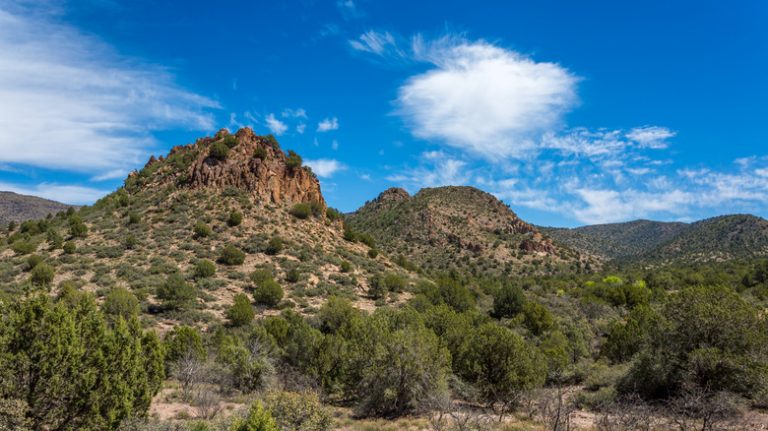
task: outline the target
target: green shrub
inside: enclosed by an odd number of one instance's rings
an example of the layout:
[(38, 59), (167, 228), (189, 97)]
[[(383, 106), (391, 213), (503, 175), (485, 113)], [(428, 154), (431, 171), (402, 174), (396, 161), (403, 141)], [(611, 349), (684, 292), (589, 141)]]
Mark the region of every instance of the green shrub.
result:
[(305, 203), (296, 203), (288, 212), (295, 217), (301, 219), (307, 219), (311, 213), (311, 209), (309, 204)]
[(280, 253), (284, 248), (284, 244), (282, 239), (278, 236), (273, 236), (269, 241), (265, 249), (265, 253), (268, 255), (276, 255)]
[(251, 322), (255, 318), (255, 313), (247, 296), (240, 292), (239, 294), (235, 295), (233, 304), (226, 312), (226, 317), (232, 326), (242, 326)]
[(135, 295), (126, 289), (121, 287), (115, 287), (106, 296), (102, 308), (104, 312), (108, 315), (116, 317), (121, 317), (127, 321), (133, 317), (137, 317), (140, 311), (140, 307), (139, 302)]
[(35, 251), (37, 247), (31, 240), (20, 239), (13, 242), (11, 246), (12, 250), (18, 255), (23, 255), (31, 253)]
[(522, 312), (526, 301), (525, 295), (520, 287), (509, 284), (504, 284), (494, 296), (492, 316), (498, 318), (511, 318)]
[(326, 210), (326, 216), (329, 220), (333, 222), (333, 221), (342, 220), (343, 218), (343, 214), (338, 210), (334, 208), (328, 207)]
[(227, 245), (221, 252), (221, 254), (218, 260), (222, 264), (231, 266), (244, 264), (245, 258), (245, 253), (233, 245)]
[(267, 157), (267, 151), (265, 148), (261, 147), (257, 147), (254, 151), (254, 153), (253, 157), (257, 159), (265, 160)]
[(130, 212), (128, 215), (128, 224), (130, 225), (134, 225), (140, 223), (141, 219), (139, 214), (135, 212)]
[(176, 362), (185, 357), (192, 357), (199, 360), (203, 360), (206, 356), (206, 351), (202, 341), (201, 335), (198, 329), (187, 326), (175, 326), (172, 330), (167, 333), (163, 342), (165, 353), (165, 360), (167, 365)]
[(223, 138), (221, 142), (225, 144), (230, 149), (235, 147), (238, 143), (237, 139), (235, 135), (227, 135), (227, 136)]
[(289, 150), (286, 159), (286, 165), (291, 169), (296, 169), (301, 167), (303, 163), (302, 157), (292, 150)]
[(300, 277), (300, 272), (295, 268), (291, 268), (286, 274), (286, 281), (290, 282), (291, 283), (295, 283), (299, 281)]
[(33, 269), (38, 265), (44, 261), (43, 257), (34, 254), (29, 256), (26, 260), (26, 269), (27, 271), (31, 271)]
[(257, 304), (272, 307), (276, 306), (282, 299), (284, 294), (283, 290), (279, 283), (272, 279), (268, 279), (256, 286), (253, 294), (254, 300)]
[(227, 220), (227, 224), (231, 227), (239, 226), (242, 222), (243, 218), (243, 214), (241, 212), (233, 210), (230, 213)]
[(330, 411), (322, 405), (317, 394), (313, 392), (281, 392), (270, 392), (265, 398), (265, 405), (275, 419), (278, 429), (284, 430), (309, 431), (331, 431), (333, 423), (333, 419)]
[(211, 145), (209, 156), (214, 159), (221, 161), (226, 160), (229, 152), (229, 147), (222, 142), (216, 142)]
[(554, 320), (551, 313), (549, 311), (545, 306), (537, 302), (529, 301), (523, 307), (523, 324), (535, 335), (540, 335), (549, 330), (554, 326)]
[(212, 229), (206, 223), (202, 222), (197, 222), (193, 229), (194, 236), (197, 238), (204, 238), (208, 237), (212, 235)]
[(190, 305), (197, 297), (197, 291), (194, 286), (188, 283), (178, 274), (171, 274), (162, 285), (158, 287), (156, 293), (158, 298), (163, 301), (163, 305), (167, 308), (172, 309), (183, 309)]
[(269, 411), (264, 408), (261, 403), (257, 401), (250, 408), (248, 415), (245, 419), (238, 419), (233, 422), (228, 431), (280, 431), (275, 421)]
[(130, 250), (135, 249), (138, 244), (138, 239), (133, 234), (129, 234), (129, 235), (125, 237), (123, 241), (123, 245), (126, 249)]
[(206, 259), (200, 259), (195, 263), (194, 272), (194, 277), (197, 279), (212, 277), (216, 272), (216, 268), (215, 264), (211, 261)]
[(372, 248), (368, 250), (367, 254), (369, 258), (373, 259), (377, 258), (378, 254), (379, 254), (378, 250)]
[(77, 248), (75, 243), (72, 241), (68, 241), (64, 243), (63, 248), (63, 252), (66, 254), (73, 254), (75, 253)]
[(340, 268), (341, 272), (346, 273), (347, 273), (351, 272), (352, 268), (352, 266), (350, 262), (348, 261), (342, 261)]
[(51, 250), (61, 249), (64, 243), (64, 238), (54, 229), (52, 228), (47, 231), (47, 240), (50, 246)]
[(270, 280), (274, 278), (273, 272), (269, 269), (259, 269), (252, 272), (249, 277), (253, 282), (257, 285), (267, 280)]
[(71, 236), (77, 238), (83, 238), (87, 235), (88, 229), (86, 225), (79, 216), (75, 214), (69, 218), (69, 231)]
[(53, 280), (55, 275), (54, 270), (51, 266), (43, 262), (36, 265), (31, 271), (30, 280), (34, 285), (43, 286), (49, 286)]

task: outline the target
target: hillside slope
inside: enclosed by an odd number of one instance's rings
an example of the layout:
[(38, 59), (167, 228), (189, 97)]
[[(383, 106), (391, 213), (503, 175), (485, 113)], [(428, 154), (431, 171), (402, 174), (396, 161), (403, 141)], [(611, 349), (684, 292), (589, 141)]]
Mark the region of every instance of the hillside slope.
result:
[(739, 214), (720, 216), (695, 222), (688, 226), (673, 238), (640, 256), (639, 259), (644, 262), (655, 263), (684, 262), (703, 262), (724, 261), (738, 259), (748, 259), (768, 256), (768, 220), (752, 215)]
[(43, 218), (50, 214), (54, 214), (60, 211), (66, 210), (71, 206), (62, 203), (33, 196), (22, 195), (12, 192), (0, 191), (0, 226), (5, 227), (10, 221), (19, 222), (27, 220)]
[[(54, 293), (64, 284), (102, 296), (114, 287), (127, 287), (141, 300), (143, 309), (150, 312), (157, 325), (171, 325), (180, 321), (204, 323), (220, 319), (238, 292), (250, 293), (257, 283), (248, 276), (256, 270), (264, 270), (272, 274), (287, 294), (280, 306), (311, 314), (330, 294), (351, 298), (360, 308), (373, 308), (373, 300), (367, 297), (368, 279), (383, 272), (395, 272), (407, 279), (408, 274), (381, 255), (371, 258), (365, 245), (344, 240), (342, 222), (326, 209), (319, 182), (309, 168), (302, 166), (298, 155), (284, 153), (273, 138), (258, 136), (246, 127), (233, 135), (221, 130), (215, 137), (202, 138), (190, 145), (175, 147), (166, 158), (151, 158), (143, 170), (133, 173), (126, 179), (125, 186), (89, 207), (57, 215), (53, 219), (19, 228), (0, 244), (0, 281), (4, 295), (16, 295), (30, 288), (27, 257), (30, 252), (39, 255), (55, 270)], [(156, 293), (172, 273), (179, 275), (197, 291), (193, 307), (182, 310), (165, 311)], [(228, 264), (222, 257), (227, 245), (244, 252), (243, 263)], [(196, 275), (196, 264), (201, 258), (215, 263), (216, 273), (210, 276)], [(291, 215), (296, 203), (303, 203), (309, 213)]]
[(578, 254), (566, 248), (555, 245), (541, 234), (537, 228), (523, 221), (507, 206), (493, 196), (475, 188), (450, 186), (423, 189), (412, 197), (403, 189), (389, 189), (346, 218), (352, 228), (370, 234), (390, 256), (402, 255), (428, 272), (455, 269), (467, 270), (479, 274), (520, 274), (580, 269), (584, 263)]
[(686, 223), (672, 222), (661, 222), (646, 220), (637, 220), (629, 222), (585, 226), (571, 229), (545, 227), (539, 228), (556, 241), (606, 260), (631, 258), (645, 254), (678, 235), (688, 227)]

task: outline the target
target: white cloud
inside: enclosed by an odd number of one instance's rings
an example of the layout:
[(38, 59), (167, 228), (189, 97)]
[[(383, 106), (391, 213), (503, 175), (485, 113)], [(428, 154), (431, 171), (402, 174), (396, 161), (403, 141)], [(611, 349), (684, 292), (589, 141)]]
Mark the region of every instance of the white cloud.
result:
[(346, 169), (345, 165), (338, 161), (333, 159), (319, 159), (315, 160), (305, 160), (305, 164), (311, 168), (314, 173), (318, 176), (323, 178), (327, 178), (332, 177), (335, 173)]
[(338, 150), (339, 146), (339, 145), (338, 141), (334, 139), (332, 142), (331, 147), (334, 151)]
[(0, 182), (0, 190), (11, 191), (19, 194), (36, 196), (68, 204), (77, 205), (91, 204), (112, 191), (81, 186), (57, 184), (53, 183), (42, 183), (30, 186), (10, 183)]
[(183, 89), (175, 83), (173, 75), (163, 68), (119, 55), (113, 49), (94, 37), (83, 34), (71, 27), (53, 22), (50, 15), (39, 17), (30, 11), (22, 11), (16, 14), (3, 10), (0, 5), (0, 130), (0, 162), (98, 174), (134, 165), (144, 159), (147, 148), (157, 143), (152, 135), (153, 131), (180, 128), (208, 131), (214, 129), (214, 119), (208, 109), (219, 107), (217, 102)]
[(281, 115), (284, 117), (289, 118), (301, 118), (305, 119), (307, 118), (307, 114), (305, 110), (306, 109), (300, 108), (295, 109), (287, 108), (282, 111)]
[(675, 132), (663, 127), (653, 126), (646, 126), (642, 127), (638, 127), (631, 130), (626, 134), (626, 137), (638, 143), (641, 147), (655, 149), (663, 149), (668, 147), (667, 140), (675, 136), (677, 132)]
[(285, 123), (276, 118), (274, 114), (270, 112), (265, 119), (265, 123), (267, 127), (273, 134), (277, 135), (281, 135), (287, 131), (288, 127)]
[(336, 4), (338, 9), (344, 18), (348, 20), (353, 19), (364, 17), (365, 13), (358, 8), (356, 4), (353, 0), (338, 0)]
[(319, 122), (317, 128), (317, 132), (326, 132), (339, 129), (339, 125), (338, 118), (334, 117), (332, 118), (326, 118)]
[(469, 183), (473, 173), (467, 169), (468, 165), (465, 161), (454, 158), (441, 151), (430, 151), (422, 153), (422, 165), (418, 167), (404, 170), (400, 173), (388, 176), (386, 179), (391, 182), (402, 184), (411, 188), (432, 187), (451, 185), (463, 185)]
[(507, 157), (525, 157), (535, 150), (539, 136), (558, 127), (564, 113), (571, 109), (577, 101), (576, 90), (577, 77), (558, 64), (535, 61), (516, 52), (499, 47), (483, 41), (471, 42), (461, 39), (447, 37), (428, 44), (419, 38), (415, 39), (413, 49), (415, 58), (433, 64), (434, 68), (411, 78), (399, 88), (397, 100), (398, 112), (410, 127), (414, 135), (421, 138), (439, 140), (450, 146), (474, 153), (491, 160)]
[(381, 32), (370, 30), (361, 35), (355, 40), (348, 40), (349, 45), (355, 50), (374, 55), (385, 59), (396, 60), (404, 60), (408, 58), (409, 54), (398, 46), (395, 36), (388, 32)]
[(297, 133), (302, 134), (305, 132), (307, 126), (305, 123), (301, 123), (296, 126), (296, 129)]
[(629, 189), (624, 190), (592, 189), (585, 188), (574, 190), (576, 194), (584, 203), (571, 205), (574, 216), (580, 221), (591, 224), (617, 222), (647, 217), (652, 214), (667, 213), (682, 215), (688, 211), (690, 205), (695, 201), (695, 197), (690, 193), (679, 190), (653, 193)]
[(92, 177), (91, 181), (97, 182), (118, 179), (122, 179), (126, 178), (129, 172), (123, 169), (116, 169), (114, 170), (108, 171), (96, 176)]

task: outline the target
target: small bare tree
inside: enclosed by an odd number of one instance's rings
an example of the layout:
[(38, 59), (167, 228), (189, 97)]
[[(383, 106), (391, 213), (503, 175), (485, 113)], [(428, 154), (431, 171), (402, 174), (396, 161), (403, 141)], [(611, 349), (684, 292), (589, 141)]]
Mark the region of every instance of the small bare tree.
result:
[(175, 362), (172, 368), (172, 375), (180, 382), (182, 393), (182, 399), (185, 401), (191, 401), (193, 392), (203, 379), (205, 364), (195, 353), (190, 350)]
[(696, 387), (685, 390), (682, 395), (669, 402), (669, 415), (671, 423), (680, 431), (713, 431), (735, 426), (743, 416), (739, 403), (738, 397), (731, 393), (710, 391), (705, 388)]
[(215, 392), (207, 389), (203, 389), (197, 393), (194, 401), (195, 413), (198, 418), (207, 420), (212, 419), (218, 414), (221, 409), (220, 398)]
[(575, 409), (574, 404), (565, 399), (564, 391), (560, 385), (553, 391), (543, 392), (537, 404), (539, 416), (546, 426), (549, 431), (571, 431), (571, 416)]

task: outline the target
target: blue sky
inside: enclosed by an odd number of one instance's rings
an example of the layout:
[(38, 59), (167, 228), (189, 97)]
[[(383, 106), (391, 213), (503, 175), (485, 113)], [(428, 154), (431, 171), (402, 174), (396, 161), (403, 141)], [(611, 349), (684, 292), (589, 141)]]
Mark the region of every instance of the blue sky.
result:
[(768, 216), (768, 83), (768, 3), (761, 1), (648, 1), (640, 3), (605, 1), (474, 2), (349, 0), (256, 2), (58, 1), (0, 1), (0, 188), (75, 203), (88, 203), (119, 186), (129, 170), (140, 168), (149, 157), (222, 128), (252, 127), (259, 133), (275, 133), (284, 148), (298, 151), (319, 176), (328, 203), (349, 212), (388, 187), (401, 186), (414, 193), (420, 188), (452, 184), (472, 185), (497, 195), (525, 219), (538, 224), (568, 226), (645, 218), (688, 221), (725, 213), (746, 212)]

